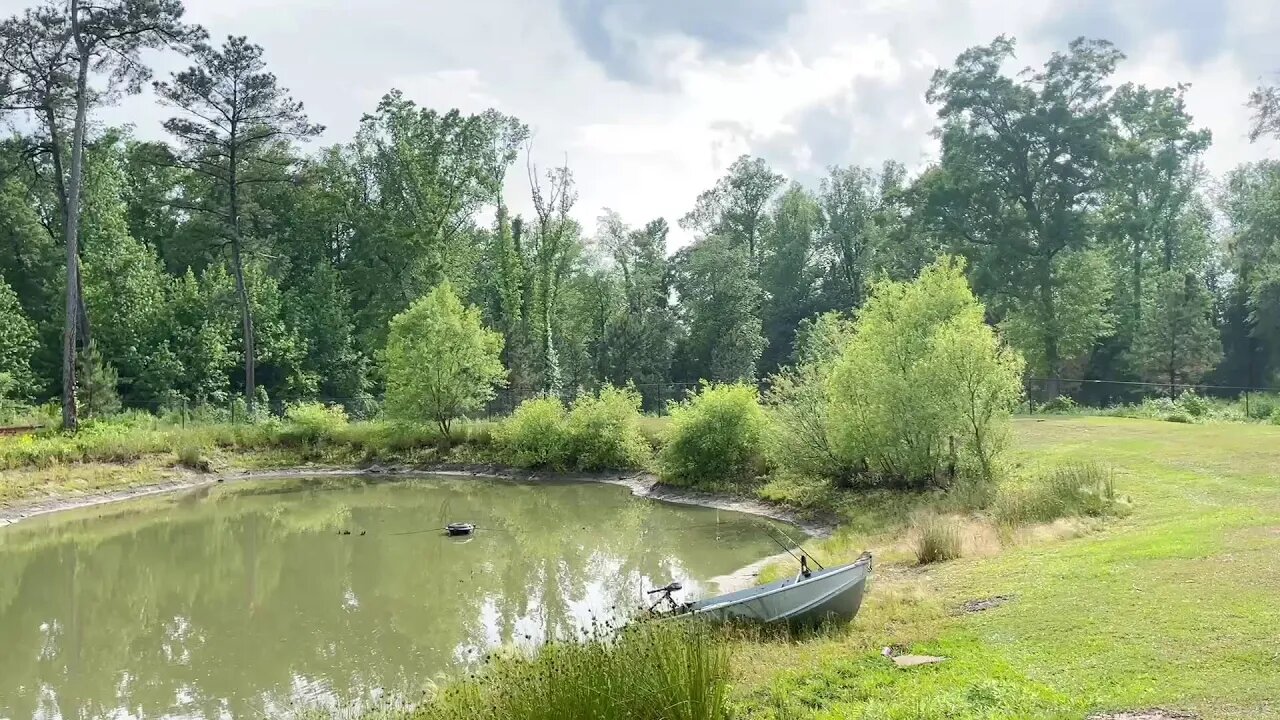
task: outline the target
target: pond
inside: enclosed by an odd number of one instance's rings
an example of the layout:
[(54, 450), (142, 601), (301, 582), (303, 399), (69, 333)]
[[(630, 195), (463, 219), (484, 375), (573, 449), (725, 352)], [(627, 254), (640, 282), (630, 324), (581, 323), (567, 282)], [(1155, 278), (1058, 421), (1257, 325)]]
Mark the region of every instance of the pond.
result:
[[(626, 488), (590, 483), (523, 483), (463, 477), (425, 477), (396, 480), (330, 477), (236, 483), (38, 518), (0, 530), (0, 718), (239, 718), (281, 713), (294, 705), (343, 704), (387, 693), (417, 693), (432, 677), (474, 666), (488, 650), (508, 644), (529, 646), (635, 611), (643, 590), (682, 580), (689, 598), (715, 591), (712, 579), (778, 551), (757, 517), (633, 498)], [(449, 538), (439, 529), (451, 521), (473, 522), (479, 527), (470, 539)]]

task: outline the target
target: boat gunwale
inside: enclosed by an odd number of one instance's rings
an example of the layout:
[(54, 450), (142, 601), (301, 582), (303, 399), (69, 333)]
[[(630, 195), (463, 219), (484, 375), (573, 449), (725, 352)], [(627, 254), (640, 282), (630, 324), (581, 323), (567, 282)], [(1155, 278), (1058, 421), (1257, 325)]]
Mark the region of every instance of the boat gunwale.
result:
[[(870, 553), (865, 553), (855, 561), (846, 565), (825, 570), (810, 577), (788, 585), (786, 580), (781, 580), (782, 584), (775, 588), (769, 588), (768, 584), (759, 588), (766, 591), (749, 594), (741, 598), (701, 606), (697, 604), (715, 599), (715, 597), (700, 601), (696, 601), (691, 609), (694, 614), (734, 606), (752, 600), (764, 598), (823, 579), (832, 578), (854, 569), (863, 568), (867, 570), (862, 579), (869, 575), (872, 557)], [(825, 599), (830, 594), (824, 594)]]

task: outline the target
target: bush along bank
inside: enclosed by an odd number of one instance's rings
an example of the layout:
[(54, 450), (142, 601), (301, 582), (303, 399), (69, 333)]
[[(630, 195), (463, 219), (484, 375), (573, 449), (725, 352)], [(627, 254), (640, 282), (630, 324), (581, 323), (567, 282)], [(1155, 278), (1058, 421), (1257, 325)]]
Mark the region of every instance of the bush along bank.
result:
[[(1063, 499), (1070, 489), (1011, 480), (1004, 458), (1012, 412), (1020, 399), (1022, 362), (983, 321), (984, 309), (969, 290), (961, 261), (944, 257), (911, 282), (878, 281), (856, 320), (829, 313), (801, 328), (796, 365), (773, 378), (764, 397), (749, 384), (705, 384), (662, 419), (642, 416), (640, 395), (632, 388), (603, 387), (566, 404), (554, 396), (526, 400), (506, 419), (474, 421), (454, 419), (458, 411), (427, 402), (443, 393), (416, 386), (399, 389), (415, 402), (387, 400), (396, 410), (384, 419), (351, 422), (342, 408), (315, 403), (290, 404), (283, 417), (244, 424), (174, 422), (134, 412), (111, 421), (87, 423), (79, 434), (46, 433), (32, 437), (0, 439), (0, 469), (27, 471), (0, 486), (0, 500), (12, 500), (32, 491), (56, 495), (59, 482), (73, 486), (76, 463), (138, 463), (154, 471), (164, 467), (194, 470), (278, 468), (312, 463), (337, 466), (483, 464), (547, 471), (656, 471), (662, 482), (688, 488), (756, 497), (809, 511), (835, 511), (851, 523), (861, 522), (855, 506), (952, 508), (966, 513), (984, 509), (1010, 487), (994, 511), (1004, 524), (1089, 509), (1089, 502)], [(492, 381), (475, 382), (465, 374), (447, 383), (471, 385), (468, 403), (478, 402)], [(437, 303), (463, 320), (468, 314), (442, 290)], [(889, 512), (877, 521), (880, 525), (900, 522), (911, 513)], [(476, 343), (475, 354), (492, 359), (494, 342)], [(426, 320), (445, 312), (423, 305)], [(1108, 503), (1107, 491), (1097, 490), (1089, 496)], [(119, 481), (145, 483), (145, 473)]]

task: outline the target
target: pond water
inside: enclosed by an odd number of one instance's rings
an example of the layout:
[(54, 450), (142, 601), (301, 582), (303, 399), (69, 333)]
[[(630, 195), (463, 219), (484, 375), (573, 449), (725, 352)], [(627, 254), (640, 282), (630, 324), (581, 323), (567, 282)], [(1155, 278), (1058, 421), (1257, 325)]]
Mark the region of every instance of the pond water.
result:
[[(445, 476), (388, 481), (369, 478), (322, 478), (238, 483), (39, 518), (0, 531), (0, 718), (244, 718), (284, 712), (293, 704), (345, 704), (385, 692), (412, 693), (436, 674), (466, 668), (502, 644), (532, 645), (635, 610), (642, 591), (679, 579), (690, 598), (716, 590), (710, 580), (779, 550), (754, 516), (636, 499), (625, 488), (585, 483), (522, 483)], [(479, 528), (470, 539), (450, 539), (439, 529), (451, 521), (474, 522)]]

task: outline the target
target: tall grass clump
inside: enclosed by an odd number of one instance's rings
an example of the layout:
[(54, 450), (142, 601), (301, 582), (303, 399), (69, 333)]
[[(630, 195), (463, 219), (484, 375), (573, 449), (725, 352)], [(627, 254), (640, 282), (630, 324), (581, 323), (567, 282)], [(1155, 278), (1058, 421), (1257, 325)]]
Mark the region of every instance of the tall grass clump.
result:
[(519, 467), (530, 468), (558, 468), (563, 466), (567, 455), (567, 413), (563, 403), (556, 397), (539, 397), (523, 401), (510, 416), (502, 421), (493, 432), (493, 438), (505, 460)]
[(199, 446), (193, 445), (185, 445), (178, 449), (176, 453), (176, 465), (201, 472), (209, 472), (213, 469), (210, 461), (205, 457), (203, 451)]
[(1117, 497), (1113, 470), (1094, 463), (1076, 463), (1056, 468), (1046, 474), (1019, 485), (1001, 489), (991, 508), (992, 514), (998, 523), (1007, 527), (1036, 523), (1048, 522), (1065, 517), (1098, 517), (1122, 513), (1126, 505)]
[(446, 686), (410, 716), (418, 720), (454, 720), (462, 717), (489, 720), (724, 720), (729, 717), (728, 696), (730, 677), (729, 650), (725, 641), (714, 629), (700, 623), (660, 622), (631, 625), (611, 637), (602, 635), (583, 642), (559, 642), (546, 644), (533, 658), (503, 653), (473, 677)]
[(338, 405), (328, 405), (317, 402), (301, 402), (287, 406), (285, 413), (287, 424), (281, 434), (281, 440), (303, 445), (315, 445), (330, 438), (348, 425), (348, 419), (344, 409)]
[(918, 563), (922, 565), (953, 560), (963, 556), (964, 536), (963, 529), (960, 523), (955, 517), (926, 512), (921, 514), (916, 520), (911, 529), (912, 548)]
[(566, 429), (567, 453), (576, 467), (581, 470), (626, 469), (643, 467), (648, 463), (651, 453), (649, 445), (641, 430), (641, 396), (634, 389), (605, 386), (594, 396), (584, 396), (575, 402), (567, 417)]
[(688, 401), (672, 407), (668, 440), (659, 457), (660, 472), (665, 481), (682, 485), (721, 481), (737, 482), (754, 478), (762, 468), (762, 446), (768, 422), (755, 387), (740, 384), (706, 384)]
[(1272, 393), (1259, 393), (1251, 396), (1246, 413), (1243, 409), (1244, 403), (1243, 399), (1237, 400), (1237, 404), (1242, 407), (1242, 414), (1246, 414), (1249, 419), (1269, 420), (1274, 424), (1280, 424), (1280, 394)]

